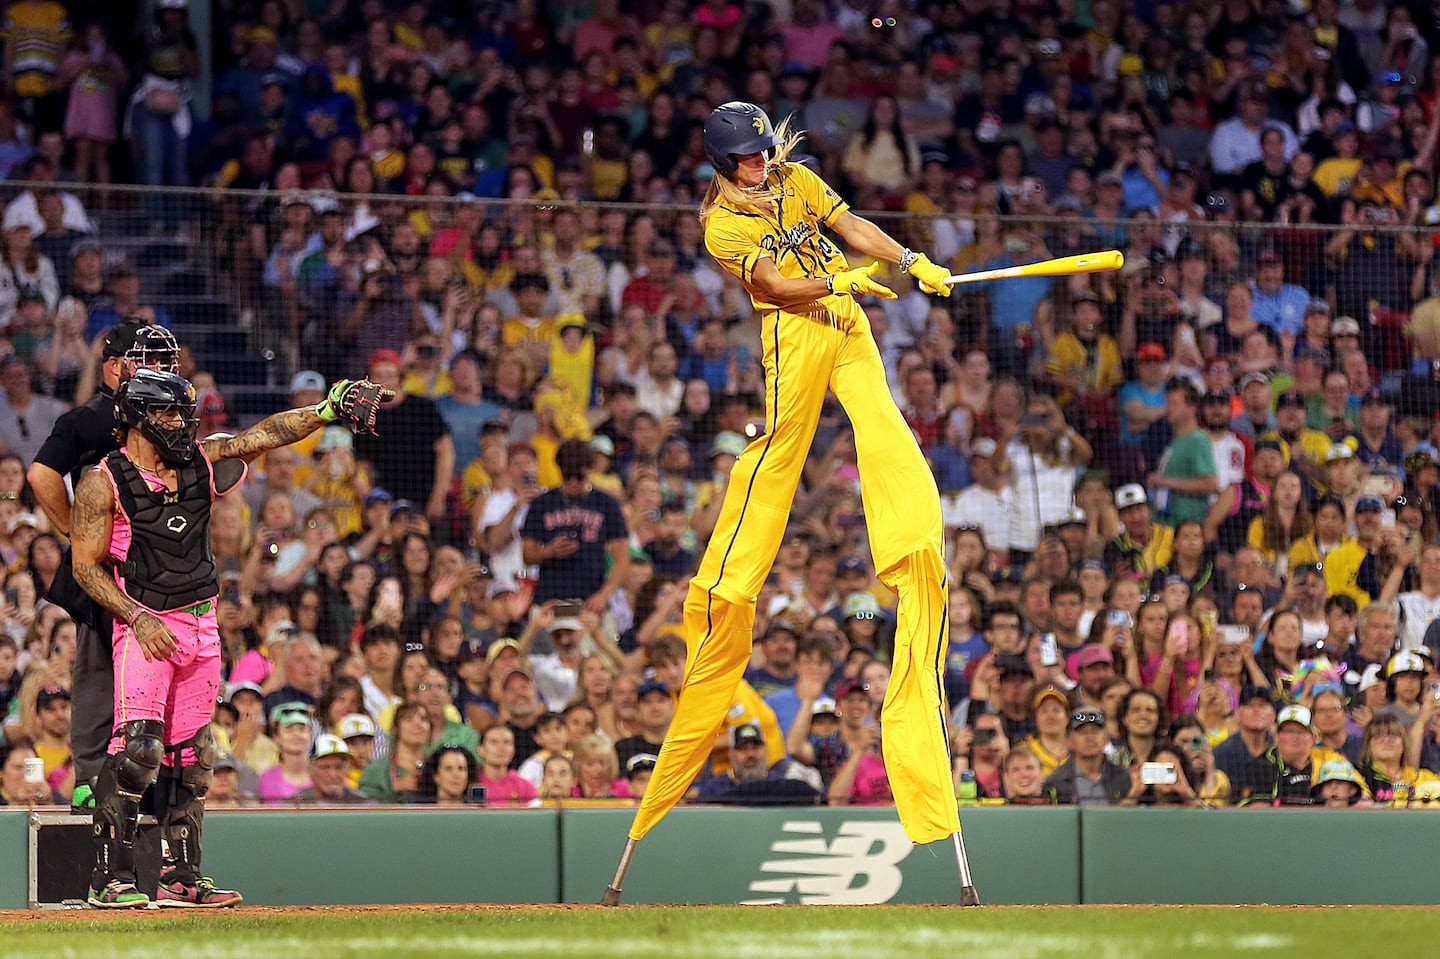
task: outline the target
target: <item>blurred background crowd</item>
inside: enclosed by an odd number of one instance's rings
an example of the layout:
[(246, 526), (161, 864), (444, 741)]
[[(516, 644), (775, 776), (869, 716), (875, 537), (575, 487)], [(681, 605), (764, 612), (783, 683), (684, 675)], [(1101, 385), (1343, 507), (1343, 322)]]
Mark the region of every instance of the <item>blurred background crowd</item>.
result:
[[(72, 623), (42, 599), (62, 553), (26, 486), (25, 469), (61, 410), (95, 391), (101, 336), (122, 315), (141, 314), (178, 334), (208, 433), (320, 398), (332, 378), (365, 374), (400, 391), (371, 438), (334, 428), (264, 459), (244, 490), (218, 503), (213, 528), (228, 685), (215, 717), (227, 747), (210, 804), (376, 801), (513, 804), (642, 796), (685, 668), (678, 609), (739, 453), (765, 429), (759, 323), (743, 290), (705, 254), (695, 207), (710, 178), (699, 125), (716, 104), (744, 98), (806, 131), (804, 163), (904, 243), (959, 273), (1114, 247), (1127, 255), (1119, 273), (969, 284), (933, 301), (893, 270), (897, 300), (865, 304), (897, 402), (933, 466), (944, 506), (951, 595), (945, 680), (962, 802), (1427, 806), (1440, 800), (1439, 610), (1440, 210), (1433, 181), (1440, 128), (1440, 18), (1429, 4), (1354, 0), (834, 2), (410, 2), (347, 0), (80, 5), (24, 0), (6, 6), (0, 108), (0, 451), (0, 557), (6, 565), (0, 644), (4, 803), (66, 799)], [(708, 802), (888, 802), (879, 711), (888, 678), (894, 596), (871, 568), (852, 437), (839, 407), (826, 406), (775, 570), (760, 595), (753, 663), (692, 799)], [(26, 784), (23, 760), (39, 754), (47, 781)]]

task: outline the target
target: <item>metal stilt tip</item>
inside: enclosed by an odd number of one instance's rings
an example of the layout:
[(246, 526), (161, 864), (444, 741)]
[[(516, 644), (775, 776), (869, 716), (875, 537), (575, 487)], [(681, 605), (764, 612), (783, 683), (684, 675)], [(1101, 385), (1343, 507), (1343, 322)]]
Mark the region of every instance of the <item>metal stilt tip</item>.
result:
[(637, 844), (637, 840), (627, 837), (627, 841), (612, 881), (607, 887), (600, 901), (601, 906), (615, 907), (619, 905), (623, 881), (627, 872)]
[(964, 907), (981, 905), (975, 886), (971, 885), (962, 887), (960, 898), (960, 906)]

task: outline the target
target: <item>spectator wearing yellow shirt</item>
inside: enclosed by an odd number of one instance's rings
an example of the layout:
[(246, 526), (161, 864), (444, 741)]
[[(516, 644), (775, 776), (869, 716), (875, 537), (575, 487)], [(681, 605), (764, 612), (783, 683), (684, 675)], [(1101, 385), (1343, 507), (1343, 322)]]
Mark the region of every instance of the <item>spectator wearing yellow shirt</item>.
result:
[(516, 300), (517, 314), (501, 321), (501, 341), (503, 345), (517, 348), (527, 357), (533, 369), (543, 371), (547, 367), (559, 328), (557, 317), (544, 315), (544, 305), (549, 293), (549, 283), (544, 274), (539, 272), (522, 272), (516, 274), (510, 284), (510, 290)]
[(1078, 396), (1095, 396), (1113, 393), (1125, 381), (1119, 347), (1113, 337), (1101, 331), (1102, 316), (1099, 299), (1095, 294), (1086, 292), (1075, 296), (1072, 301), (1072, 328), (1061, 333), (1056, 337), (1045, 366), (1047, 377), (1060, 388), (1056, 399), (1063, 408)]
[(595, 340), (588, 332), (585, 318), (578, 313), (567, 313), (557, 318), (558, 334), (551, 346), (549, 358), (549, 378), (566, 386), (575, 399), (587, 406), (591, 398), (595, 360)]
[(322, 507), (328, 511), (335, 525), (337, 536), (343, 538), (362, 531), (361, 503), (372, 488), (368, 472), (354, 458), (352, 435), (343, 427), (329, 426), (320, 431), (316, 450), (319, 459), (303, 487), (317, 497)]
[(433, 334), (427, 333), (416, 337), (407, 347), (404, 362), (405, 373), (402, 379), (402, 390), (407, 394), (434, 399), (451, 393), (452, 385), (450, 375), (443, 364), (444, 350), (438, 338)]
[(1329, 197), (1334, 198), (1346, 193), (1363, 165), (1359, 152), (1359, 133), (1353, 122), (1343, 120), (1336, 128), (1333, 140), (1337, 155), (1323, 161), (1318, 165), (1312, 178), (1316, 185)]

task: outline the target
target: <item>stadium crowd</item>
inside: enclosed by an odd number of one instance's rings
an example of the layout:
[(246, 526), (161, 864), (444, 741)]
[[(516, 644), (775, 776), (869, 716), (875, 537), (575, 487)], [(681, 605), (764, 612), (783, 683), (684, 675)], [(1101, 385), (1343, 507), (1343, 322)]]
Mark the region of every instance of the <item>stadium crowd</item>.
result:
[[(644, 792), (686, 668), (678, 610), (737, 456), (764, 428), (758, 322), (742, 289), (706, 255), (693, 208), (709, 177), (698, 124), (716, 104), (742, 97), (807, 130), (808, 163), (865, 214), (959, 273), (1114, 247), (1128, 258), (1121, 273), (970, 283), (942, 303), (894, 270), (895, 300), (865, 304), (898, 403), (933, 465), (944, 508), (951, 592), (945, 678), (957, 790), (963, 802), (1422, 807), (1440, 800), (1440, 521), (1440, 215), (1434, 180), (1440, 124), (1440, 20), (1428, 4), (979, 0), (962, 3), (541, 3), (217, 2), (208, 45), (190, 32), (184, 0), (159, 0), (153, 21), (80, 23), (56, 0), (21, 0), (6, 7), (0, 162), (13, 185), (0, 243), (0, 560), (0, 716), (7, 712), (0, 803), (68, 801), (68, 708), (75, 625), (43, 598), (63, 553), (26, 484), (26, 470), (61, 410), (93, 393), (102, 334), (125, 314), (172, 326), (133, 264), (106, 251), (105, 220), (124, 195), (49, 185), (119, 176), (153, 186), (209, 185), (210, 193), (147, 192), (153, 230), (194, 239), (194, 256), (224, 276), (232, 321), (281, 343), (294, 405), (319, 402), (332, 379), (364, 373), (399, 392), (370, 437), (335, 428), (267, 456), (245, 488), (216, 504), (212, 534), (227, 685), (214, 719), (224, 742), (210, 804), (631, 802)], [(882, 804), (890, 798), (879, 726), (895, 600), (871, 569), (852, 438), (837, 407), (826, 406), (787, 535), (760, 600), (753, 659), (695, 802)], [(226, 426), (221, 385), (188, 358), (208, 432)], [(26, 783), (23, 760), (39, 755), (47, 781)]]

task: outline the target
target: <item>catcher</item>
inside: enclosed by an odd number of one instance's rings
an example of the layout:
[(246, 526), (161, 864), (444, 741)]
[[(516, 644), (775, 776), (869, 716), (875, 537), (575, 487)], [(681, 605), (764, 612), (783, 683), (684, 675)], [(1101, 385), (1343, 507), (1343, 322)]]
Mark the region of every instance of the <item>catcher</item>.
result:
[(139, 368), (114, 394), (120, 446), (85, 474), (77, 488), (71, 516), (73, 569), (77, 583), (113, 616), (115, 728), (95, 788), (94, 838), (97, 854), (87, 902), (96, 908), (141, 908), (150, 898), (136, 886), (134, 846), (143, 795), (153, 782), (150, 802), (169, 849), (158, 886), (157, 905), (176, 907), (225, 907), (241, 902), (240, 893), (218, 888), (199, 872), (203, 810), (217, 749), (209, 724), (221, 676), (221, 654), (215, 610), (218, 580), (209, 544), (209, 521), (213, 502), (242, 482), (250, 461), (263, 452), (290, 444), (341, 418), (357, 431), (373, 429), (377, 407), (390, 393), (367, 381), (336, 383), (318, 406), (281, 412), (234, 436), (219, 435), (197, 443), (196, 389), (185, 379), (169, 372)]

